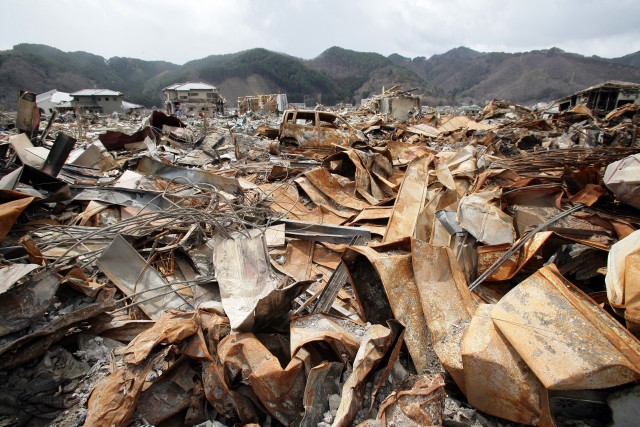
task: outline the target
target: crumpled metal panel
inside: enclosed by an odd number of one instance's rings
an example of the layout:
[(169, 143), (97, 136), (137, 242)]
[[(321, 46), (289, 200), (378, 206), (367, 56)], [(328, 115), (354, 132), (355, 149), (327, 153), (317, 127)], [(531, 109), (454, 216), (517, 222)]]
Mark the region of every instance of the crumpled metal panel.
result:
[(243, 191), (237, 179), (222, 176), (196, 169), (190, 169), (166, 164), (160, 161), (154, 160), (149, 157), (142, 157), (139, 162), (137, 167), (136, 172), (161, 177), (172, 180), (178, 183), (184, 183), (189, 181), (195, 183), (203, 183), (210, 184), (230, 194), (237, 195), (242, 195)]
[(133, 421), (136, 405), (147, 376), (153, 368), (164, 360), (171, 349), (171, 345), (162, 349), (158, 349), (151, 353), (141, 364), (124, 364), (98, 383), (91, 394), (87, 404), (87, 414), (84, 426), (89, 427), (123, 427), (128, 425)]
[[(26, 283), (3, 292), (0, 299), (0, 337), (13, 332), (18, 331), (40, 320), (47, 310), (59, 286), (60, 280), (52, 270), (47, 269), (37, 274)], [(3, 270), (15, 269), (16, 264), (8, 269)], [(32, 263), (24, 267), (33, 266)]]
[(370, 203), (375, 204), (387, 197), (395, 196), (397, 191), (397, 186), (387, 180), (393, 173), (392, 165), (390, 159), (378, 153), (370, 153), (351, 149), (331, 155), (324, 159), (322, 163), (322, 167), (327, 169), (331, 172), (346, 176), (350, 176), (355, 168), (355, 183), (356, 191)]
[(232, 238), (227, 239), (220, 236), (214, 236), (214, 263), (224, 309), (230, 320), (232, 329), (238, 331), (248, 331), (253, 327), (255, 319), (255, 309), (260, 299), (265, 297), (277, 288), (279, 280), (271, 269), (265, 239), (259, 230), (254, 229), (246, 232), (250, 236), (237, 232), (232, 234)]
[(194, 313), (173, 312), (171, 311), (166, 313), (156, 321), (154, 326), (138, 335), (135, 339), (130, 342), (123, 352), (125, 362), (131, 364), (139, 364), (145, 359), (154, 347), (163, 342), (171, 344), (178, 343), (196, 333), (197, 329), (197, 325), (192, 318), (194, 317)]
[(609, 164), (606, 169), (603, 180), (608, 189), (612, 191), (619, 200), (636, 208), (640, 209), (640, 187), (638, 184), (638, 175), (640, 172), (640, 154), (635, 154), (619, 161)]
[(344, 384), (342, 391), (342, 398), (335, 417), (332, 427), (346, 427), (350, 425), (357, 412), (362, 405), (364, 396), (365, 380), (391, 348), (400, 331), (401, 327), (397, 322), (392, 321), (388, 322), (390, 329), (380, 325), (371, 325), (364, 336), (353, 365), (353, 370), (351, 374)]
[(190, 406), (191, 400), (191, 391), (194, 385), (193, 376), (196, 373), (187, 365), (183, 365), (186, 369), (180, 369), (179, 373), (185, 372), (191, 374), (191, 387), (183, 387), (184, 384), (176, 382), (181, 379), (176, 378), (152, 385), (151, 387), (141, 393), (140, 397), (136, 405), (136, 418), (144, 419), (149, 424), (156, 425)]
[(490, 318), (548, 390), (598, 389), (618, 386), (640, 379), (640, 342), (584, 293), (561, 276), (554, 264), (543, 267), (504, 296), (491, 312)]
[(351, 320), (328, 314), (322, 313), (306, 316), (296, 317), (291, 320), (290, 329), (290, 338), (291, 354), (296, 354), (298, 350), (307, 344), (316, 341), (321, 341), (325, 342), (331, 346), (338, 357), (342, 357), (341, 354), (346, 354), (349, 358), (348, 362), (352, 363), (360, 346), (360, 342), (365, 332), (365, 327)]
[(23, 336), (13, 341), (4, 342), (0, 349), (0, 369), (9, 369), (31, 360), (45, 353), (51, 344), (63, 338), (68, 332), (70, 327), (106, 311), (114, 308), (114, 304), (113, 297), (116, 290), (112, 287), (106, 287), (100, 291), (94, 303), (82, 307), (63, 316), (59, 316), (43, 327), (34, 332)]
[(315, 204), (325, 209), (339, 217), (347, 219), (357, 215), (358, 210), (345, 207), (341, 205), (337, 205), (331, 201), (331, 199), (314, 185), (306, 177), (302, 176), (294, 180), (304, 191)]
[(434, 376), (422, 375), (409, 377), (403, 381), (398, 390), (394, 391), (381, 403), (378, 416), (384, 427), (391, 424), (386, 420), (393, 420), (393, 424), (399, 427), (426, 426), (442, 426), (446, 394), (444, 390), (445, 382), (440, 374)]
[[(122, 236), (118, 234), (96, 261), (97, 265), (107, 276), (126, 296), (138, 292), (149, 290), (137, 298), (143, 299), (151, 299), (138, 305), (150, 319), (159, 319), (166, 310), (192, 309), (191, 305), (181, 296), (176, 292), (167, 295), (163, 295), (169, 288), (161, 275), (142, 258), (138, 253)], [(151, 298), (157, 295), (157, 298)]]
[[(626, 304), (626, 277), (626, 271), (627, 263), (628, 257), (635, 253), (640, 247), (640, 230), (638, 230), (613, 245), (610, 250), (607, 265), (607, 274), (605, 278), (608, 299), (611, 305), (615, 308), (624, 308)], [(629, 285), (633, 285), (633, 281), (630, 281)], [(630, 280), (633, 277), (629, 276)]]
[(306, 371), (311, 369), (309, 354), (306, 350), (300, 349), (292, 358), (286, 367), (282, 368), (279, 360), (251, 333), (234, 333), (221, 340), (218, 346), (218, 354), (222, 363), (229, 385), (235, 381), (241, 381), (250, 384), (255, 394), (270, 414), (286, 426), (291, 425), (300, 419), (306, 380)]
[(238, 417), (244, 423), (258, 422), (258, 417), (250, 400), (230, 389), (225, 381), (222, 363), (217, 351), (219, 341), (230, 332), (229, 320), (212, 313), (200, 312), (199, 318), (202, 328), (206, 334), (205, 338), (211, 359), (202, 361), (202, 373), (204, 393), (207, 400), (217, 412), (228, 418)]
[(495, 327), (489, 315), (494, 305), (484, 304), (478, 307), (467, 330), (462, 343), (462, 357), (467, 398), (470, 405), (486, 413), (518, 423), (536, 425), (540, 416), (540, 382), (522, 359), (500, 332)]
[(20, 264), (16, 263), (11, 265), (6, 268), (0, 269), (0, 295), (10, 290), (17, 282), (28, 274), (37, 269), (41, 267), (41, 265), (33, 264)]
[(361, 210), (370, 206), (370, 203), (361, 200), (357, 198), (350, 193), (339, 183), (337, 179), (332, 176), (326, 168), (318, 167), (304, 174), (307, 179), (319, 190), (336, 203), (345, 207), (357, 210)]
[(513, 224), (513, 218), (501, 210), (489, 201), (500, 197), (500, 191), (494, 192), (487, 192), (475, 193), (464, 197), (460, 200), (457, 213), (457, 222), (477, 239), (482, 242), (488, 245), (494, 245), (506, 243), (513, 243), (516, 237), (516, 233)]
[[(415, 281), (409, 238), (392, 244), (380, 245), (375, 248), (365, 247), (349, 247), (344, 254), (344, 258), (353, 258), (355, 253), (365, 256), (374, 267), (381, 280), (394, 317), (402, 323), (406, 329), (404, 338), (413, 362), (418, 373), (422, 373), (431, 368), (439, 370), (438, 364), (431, 345), (432, 340), (422, 307), (419, 290)], [(366, 304), (366, 301), (360, 301), (364, 291), (360, 288), (373, 287), (374, 283), (360, 283), (356, 280), (352, 280), (360, 304)], [(350, 267), (351, 278), (356, 277), (354, 267)]]
[(323, 414), (329, 409), (328, 396), (339, 393), (339, 384), (343, 366), (341, 363), (324, 361), (320, 365), (316, 366), (309, 372), (303, 400), (305, 412), (301, 421), (300, 427), (316, 427), (323, 419)]
[(17, 200), (11, 200), (0, 204), (0, 242), (4, 239), (9, 232), (20, 215), (36, 198), (22, 193), (11, 190), (0, 190), (0, 198), (5, 200), (14, 198)]
[(416, 158), (409, 164), (403, 181), (400, 187), (394, 206), (393, 212), (390, 219), (383, 239), (383, 243), (394, 241), (406, 237), (413, 237), (419, 214), (425, 204), (429, 179), (428, 170), (430, 165), (434, 158), (432, 154), (428, 154), (421, 157)]
[(438, 356), (442, 365), (451, 375), (461, 390), (465, 393), (465, 386), (461, 350), (462, 339), (474, 313), (475, 308), (462, 271), (454, 254), (448, 247), (436, 246), (417, 240), (412, 240), (412, 249), (413, 269), (425, 319), (431, 335), (434, 350)]
[[(553, 233), (550, 231), (537, 233), (515, 254), (507, 260), (493, 273), (485, 280), (488, 281), (502, 281), (510, 279), (515, 276), (536, 253)], [(478, 269), (477, 274), (480, 275), (497, 261), (506, 251), (510, 249), (511, 245), (507, 244), (501, 245), (487, 245), (478, 247), (477, 251), (478, 255)]]

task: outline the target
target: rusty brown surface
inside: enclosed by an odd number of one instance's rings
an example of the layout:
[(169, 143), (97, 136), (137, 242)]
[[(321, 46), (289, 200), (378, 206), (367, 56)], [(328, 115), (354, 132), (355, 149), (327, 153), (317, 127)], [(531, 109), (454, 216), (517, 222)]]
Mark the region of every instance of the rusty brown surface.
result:
[(317, 206), (313, 209), (309, 209), (302, 204), (300, 200), (300, 196), (296, 187), (294, 184), (283, 185), (265, 184), (261, 187), (273, 201), (269, 207), (276, 212), (286, 214), (287, 218), (300, 221), (320, 223), (321, 224), (326, 223), (340, 225), (345, 222), (345, 218), (337, 215), (322, 206)]
[(413, 236), (419, 213), (425, 203), (427, 194), (427, 188), (429, 180), (428, 175), (429, 166), (433, 160), (433, 155), (429, 154), (415, 159), (409, 164), (403, 181), (400, 187), (386, 231), (383, 242), (389, 242)]
[(378, 393), (381, 389), (384, 384), (387, 380), (397, 361), (403, 346), (406, 329), (407, 328), (403, 328), (388, 358), (387, 365), (382, 373), (378, 382), (375, 386), (375, 388), (371, 394), (370, 401), (371, 402), (367, 413), (367, 417), (370, 415), (377, 397)]
[(486, 304), (478, 307), (463, 339), (462, 350), (466, 396), (470, 404), (483, 412), (515, 422), (526, 424), (536, 425), (540, 416), (540, 382), (516, 351), (496, 328), (489, 315), (494, 306)]
[(303, 176), (294, 180), (315, 204), (326, 209), (339, 217), (346, 219), (350, 218), (357, 214), (358, 210), (345, 207), (335, 203), (326, 195), (310, 182), (310, 180)]
[(193, 379), (196, 373), (188, 364), (183, 364), (177, 373), (171, 378), (161, 382), (157, 382), (147, 389), (142, 392), (136, 404), (136, 417), (143, 419), (154, 425), (158, 424), (165, 420), (189, 407), (191, 403), (191, 399), (192, 391), (195, 385)]
[[(502, 281), (510, 279), (517, 274), (536, 253), (554, 232), (539, 232), (522, 247), (520, 251), (516, 253), (506, 261), (493, 273), (485, 281)], [(478, 264), (477, 275), (482, 274), (486, 269), (490, 267), (512, 246), (508, 244), (494, 246), (486, 245), (478, 248)]]
[[(345, 251), (344, 258), (353, 257), (352, 253), (356, 253), (365, 257), (373, 266), (383, 285), (384, 295), (372, 295), (370, 299), (378, 299), (386, 297), (389, 302), (394, 317), (402, 323), (406, 328), (404, 339), (418, 373), (422, 373), (429, 369), (439, 370), (438, 362), (433, 355), (433, 350), (431, 346), (432, 339), (426, 322), (419, 291), (414, 275), (414, 269), (412, 263), (411, 244), (408, 239), (375, 247), (351, 247)], [(374, 287), (373, 283), (367, 281), (360, 283), (354, 280), (354, 286), (359, 296), (365, 296), (366, 287)], [(349, 270), (352, 277), (358, 277), (353, 267)], [(369, 298), (361, 303), (367, 305)]]
[(237, 415), (242, 422), (258, 422), (258, 417), (253, 406), (249, 400), (229, 389), (225, 379), (222, 363), (217, 350), (219, 341), (230, 333), (230, 325), (228, 319), (211, 313), (200, 312), (200, 323), (206, 336), (207, 347), (212, 360), (203, 360), (202, 369), (202, 377), (205, 396), (208, 401), (217, 412), (227, 417), (231, 418)]
[(132, 340), (123, 352), (125, 362), (129, 364), (137, 364), (145, 360), (154, 347), (163, 342), (171, 344), (179, 342), (197, 332), (197, 326), (193, 319), (194, 314), (169, 311), (158, 319), (153, 327), (145, 331)]
[(292, 239), (287, 245), (285, 254), (286, 260), (283, 264), (278, 266), (278, 269), (296, 280), (308, 280), (312, 275), (312, 262), (314, 255), (315, 243), (311, 241), (296, 239)]
[(448, 371), (462, 391), (465, 392), (465, 387), (461, 351), (461, 342), (475, 309), (465, 278), (454, 254), (449, 248), (435, 246), (419, 240), (412, 240), (412, 251), (413, 269), (425, 320), (431, 335), (434, 350), (438, 356), (444, 369)]
[[(294, 113), (294, 117), (292, 121), (283, 121), (280, 127), (279, 139), (282, 140), (286, 138), (294, 139), (300, 148), (321, 148), (337, 146), (349, 147), (356, 142), (363, 141), (363, 135), (357, 131), (343, 119), (333, 113), (325, 112), (319, 112), (312, 110), (286, 110), (283, 117), (290, 113)], [(332, 120), (332, 122), (337, 121), (347, 130), (343, 130), (335, 126), (321, 126), (319, 120), (323, 116)], [(300, 114), (315, 117), (313, 125), (300, 124), (296, 123)]]
[(2, 190), (4, 196), (6, 196), (7, 191), (10, 191), (11, 195), (17, 194), (18, 196), (13, 200), (5, 202), (0, 205), (0, 242), (4, 239), (11, 229), (13, 225), (22, 212), (27, 208), (36, 197), (24, 195), (21, 193), (9, 190)]
[(301, 415), (299, 410), (302, 406), (306, 380), (306, 367), (311, 370), (309, 355), (304, 349), (300, 349), (292, 358), (284, 369), (278, 359), (251, 333), (238, 333), (227, 336), (218, 344), (218, 353), (224, 369), (225, 376), (230, 383), (241, 381), (249, 383), (255, 394), (270, 414), (286, 426), (290, 425), (299, 420)]
[(613, 387), (640, 379), (640, 342), (584, 293), (562, 277), (554, 266), (545, 266), (517, 286), (498, 303), (491, 312), (493, 322), (547, 389), (554, 390), (595, 389)]
[(584, 188), (574, 195), (569, 199), (572, 202), (581, 203), (587, 206), (592, 206), (601, 196), (605, 194), (605, 189), (601, 185), (595, 184), (587, 184)]
[(327, 169), (319, 167), (305, 173), (305, 177), (320, 191), (336, 203), (344, 207), (356, 210), (361, 210), (371, 205), (370, 204), (357, 198), (351, 194), (329, 173)]
[(316, 243), (313, 253), (313, 262), (319, 264), (332, 270), (335, 270), (340, 262), (341, 258), (341, 253), (333, 250), (323, 245)]
[(24, 235), (19, 241), (21, 246), (24, 248), (28, 255), (30, 263), (41, 265), (45, 265), (45, 260), (41, 252), (38, 248), (35, 242), (30, 235)]
[(348, 319), (323, 313), (306, 316), (296, 317), (292, 319), (290, 326), (291, 351), (295, 354), (300, 348), (309, 343), (316, 342), (326, 342), (333, 350), (338, 358), (343, 358), (345, 354), (348, 359), (344, 360), (345, 364), (348, 362), (352, 364), (360, 345), (360, 340), (364, 333), (364, 326)]
[[(331, 155), (323, 160), (322, 167), (333, 173), (345, 176), (350, 176), (354, 174), (355, 189), (367, 202), (374, 204), (389, 197), (396, 197), (398, 185), (389, 180), (394, 171), (392, 167), (390, 155), (386, 156), (382, 154), (373, 152), (366, 152), (352, 149)], [(355, 168), (355, 175), (353, 171)]]
[(355, 360), (353, 365), (353, 369), (351, 374), (344, 384), (342, 390), (342, 398), (335, 417), (332, 427), (346, 427), (350, 425), (357, 412), (363, 404), (365, 380), (369, 373), (373, 371), (392, 346), (399, 332), (400, 326), (389, 321), (390, 329), (380, 325), (371, 325), (363, 338)]
[(445, 401), (444, 380), (441, 375), (432, 376), (423, 375), (419, 376), (411, 376), (401, 383), (399, 391), (395, 391), (384, 400), (380, 406), (378, 417), (385, 427), (392, 424), (403, 427), (407, 427), (415, 425), (424, 426), (435, 426), (442, 425)]
[(172, 347), (167, 347), (156, 350), (140, 364), (125, 364), (117, 369), (97, 384), (92, 393), (87, 404), (87, 414), (84, 426), (89, 427), (123, 427), (128, 425), (132, 422), (138, 400), (147, 376), (151, 370), (165, 359)]

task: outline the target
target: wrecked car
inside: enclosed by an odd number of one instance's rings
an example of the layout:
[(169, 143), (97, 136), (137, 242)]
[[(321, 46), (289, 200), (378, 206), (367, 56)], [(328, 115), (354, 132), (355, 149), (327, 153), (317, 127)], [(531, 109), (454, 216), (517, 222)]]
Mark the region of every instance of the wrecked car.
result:
[(280, 126), (279, 139), (282, 145), (297, 148), (311, 147), (316, 148), (330, 148), (334, 146), (352, 147), (366, 144), (368, 140), (364, 133), (356, 129), (339, 116), (329, 112), (309, 110), (286, 110), (283, 114)]

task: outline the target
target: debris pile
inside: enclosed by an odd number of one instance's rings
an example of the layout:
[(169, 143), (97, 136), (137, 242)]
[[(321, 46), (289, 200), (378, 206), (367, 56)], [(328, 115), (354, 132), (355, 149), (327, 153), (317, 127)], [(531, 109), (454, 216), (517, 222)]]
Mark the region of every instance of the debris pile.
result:
[(173, 117), (156, 110), (143, 116), (54, 115), (26, 133), (13, 113), (0, 117), (0, 219), (0, 426), (217, 426), (222, 425), (315, 426), (601, 426), (634, 423), (640, 377), (640, 266), (639, 106), (628, 103), (601, 118), (581, 104), (560, 113), (494, 100), (475, 116), (425, 113), (408, 93), (395, 86), (357, 110), (285, 110), (281, 117), (261, 108)]

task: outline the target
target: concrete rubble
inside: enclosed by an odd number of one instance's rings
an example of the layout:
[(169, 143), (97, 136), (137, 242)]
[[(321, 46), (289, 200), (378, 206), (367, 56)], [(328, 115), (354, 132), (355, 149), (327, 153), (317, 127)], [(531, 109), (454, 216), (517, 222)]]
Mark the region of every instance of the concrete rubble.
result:
[(0, 115), (0, 426), (332, 426), (579, 426), (636, 425), (640, 379), (640, 179), (640, 106), (629, 102), (611, 111), (593, 111), (583, 104), (529, 108), (494, 99), (482, 109), (428, 108), (402, 87), (392, 87), (357, 108), (317, 106), (314, 110), (277, 109), (275, 96), (243, 97), (240, 110), (181, 111), (180, 118), (157, 111), (107, 115), (67, 111), (40, 118), (30, 92), (21, 92), (19, 111)]

